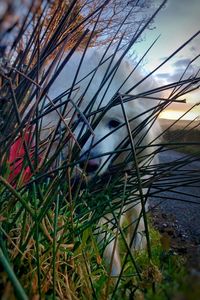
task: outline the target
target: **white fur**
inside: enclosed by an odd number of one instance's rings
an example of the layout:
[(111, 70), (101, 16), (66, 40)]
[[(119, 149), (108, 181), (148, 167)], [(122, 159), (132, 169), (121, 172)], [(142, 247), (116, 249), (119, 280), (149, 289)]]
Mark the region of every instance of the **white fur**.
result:
[[(102, 154), (112, 152), (128, 134), (126, 125), (109, 135), (115, 129), (110, 125), (110, 121), (114, 120), (122, 124), (124, 123), (124, 117), (121, 104), (113, 107), (106, 113), (92, 133), (81, 150), (80, 157), (89, 159), (87, 163), (98, 166), (98, 170), (89, 174), (93, 176), (97, 172), (101, 175), (107, 171), (113, 157), (114, 156)], [(127, 81), (126, 80), (133, 69), (132, 63), (125, 60), (120, 65), (111, 83), (109, 79), (100, 91), (94, 104), (93, 111), (100, 107), (106, 106), (111, 100), (118, 90), (122, 94), (126, 93), (129, 89), (142, 79), (144, 76), (137, 68)], [(83, 80), (79, 81), (83, 78), (97, 67), (103, 55), (103, 51), (89, 50), (85, 57), (76, 81), (75, 89), (70, 96), (76, 104), (85, 90), (93, 75), (91, 74)], [(70, 88), (77, 70), (82, 54), (83, 53), (75, 53), (58, 77), (52, 86), (48, 94), (52, 100), (67, 89)], [(107, 59), (98, 69), (88, 89), (84, 95), (84, 98), (80, 107), (82, 112), (96, 93), (106, 73), (112, 59)], [(124, 106), (128, 120), (146, 112), (150, 108), (155, 106), (157, 102), (147, 99), (135, 99), (124, 104)], [(112, 262), (111, 273), (115, 275), (119, 274), (121, 267), (117, 244), (117, 239), (113, 239), (111, 243), (105, 249), (104, 255), (107, 261)], [(128, 221), (130, 225), (130, 239), (135, 227), (136, 222), (141, 212), (141, 206), (140, 201), (136, 202), (133, 196), (133, 203), (123, 208), (123, 215)], [(43, 120), (43, 128), (46, 135), (53, 130), (59, 118), (59, 113), (53, 112), (46, 116)], [(144, 248), (145, 243), (144, 232), (144, 223), (141, 217), (136, 235), (132, 248), (137, 249)], [(141, 84), (134, 90), (130, 92), (133, 95), (150, 90), (154, 84), (152, 80), (147, 80)], [(152, 127), (139, 146), (151, 144), (156, 134), (155, 126)], [(100, 220), (100, 225), (105, 227), (108, 222), (108, 228), (113, 229), (112, 221), (114, 216), (111, 213)], [(129, 122), (132, 130), (138, 126), (143, 120), (147, 118), (148, 114), (136, 118), (133, 122)], [(66, 124), (72, 115), (69, 111), (74, 106), (68, 105), (68, 109), (66, 113), (63, 117), (63, 126), (67, 126)], [(153, 148), (149, 147), (140, 153), (140, 157), (153, 152)], [(80, 122), (74, 133), (77, 138), (84, 122)], [(123, 161), (128, 153), (121, 154), (116, 161), (115, 164)], [(115, 58), (107, 73), (108, 74), (115, 64), (118, 58)], [(138, 139), (145, 133), (141, 131), (134, 141), (135, 145)], [(118, 234), (117, 230), (113, 230), (113, 237)], [(89, 128), (85, 125), (84, 132)], [(146, 125), (145, 130), (147, 131), (149, 125)], [(122, 87), (121, 86), (124, 81), (126, 81)], [(100, 141), (106, 135), (107, 137)], [(100, 238), (104, 237), (103, 233)], [(144, 161), (140, 163), (144, 165)], [(119, 222), (119, 226), (123, 222)]]

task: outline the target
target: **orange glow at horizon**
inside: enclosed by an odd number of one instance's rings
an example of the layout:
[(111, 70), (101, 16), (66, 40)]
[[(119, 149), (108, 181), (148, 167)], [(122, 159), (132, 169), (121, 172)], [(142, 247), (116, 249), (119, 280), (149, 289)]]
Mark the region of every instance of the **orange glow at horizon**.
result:
[(176, 120), (180, 118), (183, 120), (194, 120), (195, 118), (199, 120), (200, 118), (200, 114), (198, 112), (190, 111), (184, 115), (184, 112), (182, 111), (170, 110), (166, 110), (162, 112), (161, 112), (159, 116), (159, 118), (163, 119)]

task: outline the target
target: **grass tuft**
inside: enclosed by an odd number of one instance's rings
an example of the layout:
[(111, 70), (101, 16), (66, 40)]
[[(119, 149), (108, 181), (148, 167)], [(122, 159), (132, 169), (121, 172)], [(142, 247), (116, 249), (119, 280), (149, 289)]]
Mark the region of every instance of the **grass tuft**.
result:
[[(152, 12), (148, 19), (137, 23), (136, 32), (128, 38), (125, 26), (136, 6), (130, 7), (126, 13), (113, 30), (112, 22), (106, 22), (108, 27), (104, 28), (103, 21), (109, 10), (113, 8), (113, 1), (71, 1), (67, 4), (42, 0), (39, 4), (32, 0), (24, 8), (18, 22), (6, 27), (6, 21), (12, 12), (10, 3), (0, 21), (1, 26), (0, 46), (4, 54), (0, 61), (0, 158), (0, 254), (1, 270), (0, 290), (2, 298), (13, 299), (121, 299), (170, 299), (178, 290), (185, 291), (181, 276), (185, 277), (186, 272), (181, 258), (171, 251), (170, 247), (150, 225), (145, 207), (148, 198), (152, 197), (165, 200), (163, 193), (173, 191), (176, 186), (196, 186), (200, 174), (195, 178), (191, 177), (192, 171), (184, 167), (198, 160), (197, 156), (186, 155), (178, 160), (169, 162), (152, 163), (154, 155), (166, 153), (168, 145), (174, 149), (195, 145), (196, 154), (200, 143), (193, 138), (183, 143), (182, 138), (185, 134), (185, 127), (170, 135), (178, 120), (157, 134), (152, 143), (145, 143), (146, 139), (161, 112), (173, 102), (180, 102), (179, 97), (199, 88), (200, 79), (198, 73), (186, 78), (185, 74), (177, 81), (154, 88), (148, 87), (135, 94), (133, 92), (173, 58), (197, 36), (198, 31), (152, 71), (133, 84), (129, 90), (123, 93), (118, 92), (107, 105), (95, 107), (97, 97), (102, 91), (109, 90), (110, 84), (122, 61), (133, 51), (135, 43), (140, 40), (166, 2), (165, 0)], [(96, 127), (109, 110), (118, 105), (123, 110), (124, 121), (113, 133), (121, 126), (126, 126), (128, 135), (116, 149), (105, 155), (111, 155), (116, 162), (120, 155), (125, 155), (125, 160), (109, 169), (103, 176), (96, 176), (89, 180), (84, 170), (80, 171), (81, 156), (80, 151), (87, 139), (93, 135)], [(140, 252), (131, 250), (131, 245), (136, 235), (136, 229), (133, 233), (132, 241), (126, 240), (129, 224), (121, 226), (119, 220), (122, 216), (123, 205), (136, 206), (139, 201), (143, 209), (135, 223), (137, 228), (143, 216), (148, 249)], [(80, 98), (76, 102), (73, 97), (81, 83), (79, 76), (85, 56), (90, 47), (102, 43), (104, 45), (102, 58), (91, 74), (84, 74), (86, 79), (90, 75), (88, 85)], [(74, 57), (79, 50), (81, 58), (70, 87), (51, 100), (48, 93), (61, 72)], [(119, 276), (113, 277), (103, 255), (106, 246), (114, 239), (116, 235), (120, 235), (120, 249), (122, 261), (122, 270)], [(110, 62), (103, 79), (87, 107), (82, 111), (81, 104), (87, 91), (91, 86), (92, 79), (110, 54)], [(124, 104), (141, 98), (156, 103), (144, 113), (139, 113), (128, 120)], [(43, 136), (43, 124), (44, 116), (51, 116), (51, 112), (58, 116), (57, 124)], [(74, 132), (81, 123), (89, 130), (77, 137)], [(141, 65), (155, 42), (145, 51), (132, 73)], [(98, 221), (107, 213), (111, 216), (109, 222), (102, 224)], [(187, 134), (194, 133), (199, 124), (194, 121)], [(100, 34), (106, 30), (107, 35), (110, 28), (114, 34), (108, 39)], [(181, 200), (182, 191), (175, 193), (171, 200)], [(131, 122), (137, 124), (132, 131), (130, 126)], [(167, 93), (167, 97), (163, 97), (163, 92)], [(134, 167), (128, 168), (131, 163)], [(103, 241), (98, 240), (103, 236)]]

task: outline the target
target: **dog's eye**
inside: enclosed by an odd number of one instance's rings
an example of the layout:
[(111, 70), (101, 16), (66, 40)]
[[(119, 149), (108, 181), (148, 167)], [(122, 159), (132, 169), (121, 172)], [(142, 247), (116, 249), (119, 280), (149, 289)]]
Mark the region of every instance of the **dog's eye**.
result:
[(119, 126), (120, 124), (121, 123), (117, 120), (113, 120), (115, 119), (111, 120), (108, 122), (109, 129), (110, 128), (115, 128)]
[(83, 122), (88, 119), (86, 117), (86, 116), (82, 114), (78, 113), (77, 114), (77, 121), (82, 123)]
[(79, 113), (77, 113), (77, 118), (79, 121), (82, 120), (81, 114)]

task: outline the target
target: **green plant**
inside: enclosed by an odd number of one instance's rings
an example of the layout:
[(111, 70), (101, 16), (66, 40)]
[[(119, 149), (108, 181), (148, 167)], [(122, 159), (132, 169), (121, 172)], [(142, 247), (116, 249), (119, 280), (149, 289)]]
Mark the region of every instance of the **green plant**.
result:
[[(104, 7), (109, 5), (109, 1), (103, 2), (93, 11), (74, 22), (76, 1), (72, 1), (55, 26), (51, 39), (44, 40), (56, 17), (56, 12), (46, 19), (50, 1), (43, 1), (41, 6), (35, 7), (33, 1), (29, 10), (25, 13), (19, 29), (11, 45), (7, 49), (1, 62), (1, 103), (2, 117), (0, 127), (1, 132), (0, 143), (1, 165), (0, 188), (0, 246), (0, 258), (3, 268), (1, 284), (2, 294), (8, 293), (8, 298), (15, 294), (20, 299), (39, 297), (43, 299), (102, 299), (128, 297), (145, 294), (150, 298), (158, 292), (155, 287), (161, 280), (162, 267), (159, 258), (161, 250), (156, 241), (155, 234), (148, 231), (148, 224), (144, 208), (143, 212), (146, 222), (146, 235), (148, 242), (148, 252), (140, 254), (132, 253), (125, 237), (128, 228), (117, 227), (120, 233), (123, 265), (122, 272), (118, 278), (112, 279), (103, 258), (104, 243), (98, 243), (98, 230), (105, 231), (105, 227), (99, 228), (99, 219), (107, 212), (111, 212), (114, 221), (121, 216), (114, 213), (120, 211), (122, 201), (130, 204), (132, 192), (137, 195), (142, 183), (147, 190), (142, 200), (138, 195), (135, 200), (142, 201), (153, 195), (159, 197), (160, 190), (168, 191), (173, 188), (170, 181), (161, 189), (159, 184), (191, 160), (188, 156), (174, 164), (144, 165), (140, 168), (129, 169), (126, 174), (122, 167), (102, 177), (96, 177), (88, 182), (82, 174), (77, 183), (72, 176), (79, 163), (79, 147), (90, 134), (90, 130), (70, 148), (67, 159), (62, 160), (62, 153), (74, 138), (73, 131), (77, 124), (73, 123), (74, 114), (81, 113), (79, 106), (70, 99), (71, 89), (46, 104), (43, 99), (48, 96), (49, 89), (66, 64), (79, 49), (83, 49), (83, 56), (93, 41), (95, 30)], [(200, 77), (195, 76), (174, 83), (145, 91), (135, 96), (127, 94), (122, 95), (127, 102), (137, 98), (154, 99), (158, 104), (152, 109), (149, 117), (144, 117), (144, 121), (136, 127), (134, 132), (129, 132), (129, 138), (136, 136), (144, 129), (143, 140), (161, 111), (180, 96), (198, 87)], [(129, 52), (166, 1), (164, 2), (136, 33), (129, 42), (122, 47), (121, 31), (126, 19), (119, 26), (117, 31), (105, 49), (105, 55), (109, 48), (113, 47), (113, 57), (121, 50), (121, 55), (116, 67)], [(41, 139), (41, 121), (44, 116), (57, 109), (61, 115), (55, 129), (45, 139)], [(85, 116), (99, 115), (96, 120), (88, 124), (90, 129), (98, 123), (111, 106), (122, 104), (120, 98), (117, 94), (110, 105), (94, 111), (90, 108)], [(137, 160), (142, 150), (140, 144), (131, 143), (129, 160)], [(176, 54), (194, 38), (197, 33), (154, 70), (136, 84), (139, 85)], [(73, 104), (74, 112), (70, 118), (70, 126), (61, 126), (69, 103)], [(168, 143), (158, 141), (156, 150), (145, 158), (150, 161), (152, 156), (158, 152), (162, 153)], [(16, 141), (20, 141), (19, 157), (9, 158)], [(174, 89), (169, 98), (152, 96), (169, 89)], [(9, 28), (3, 35), (0, 42), (3, 46), (5, 39), (15, 28)], [(60, 64), (62, 50), (70, 43), (69, 51)], [(105, 244), (113, 238), (112, 230), (107, 229), (108, 235)], [(144, 57), (151, 49), (152, 45), (144, 54), (137, 66), (141, 64)], [(192, 184), (183, 177), (181, 184)], [(92, 19), (93, 26), (87, 28), (88, 20)], [(171, 257), (168, 253), (169, 261), (167, 268), (173, 266), (170, 261)], [(124, 114), (124, 123), (128, 127), (129, 123)], [(121, 36), (116, 44), (114, 42), (117, 35)], [(56, 151), (52, 151), (54, 144), (57, 143)], [(111, 154), (118, 154), (121, 148)], [(115, 70), (109, 70), (112, 76)], [(119, 194), (119, 201), (114, 201)], [(14, 290), (9, 286), (11, 281)], [(104, 81), (109, 82), (109, 77)], [(174, 273), (174, 268), (169, 272)], [(65, 100), (61, 101), (64, 95)]]

